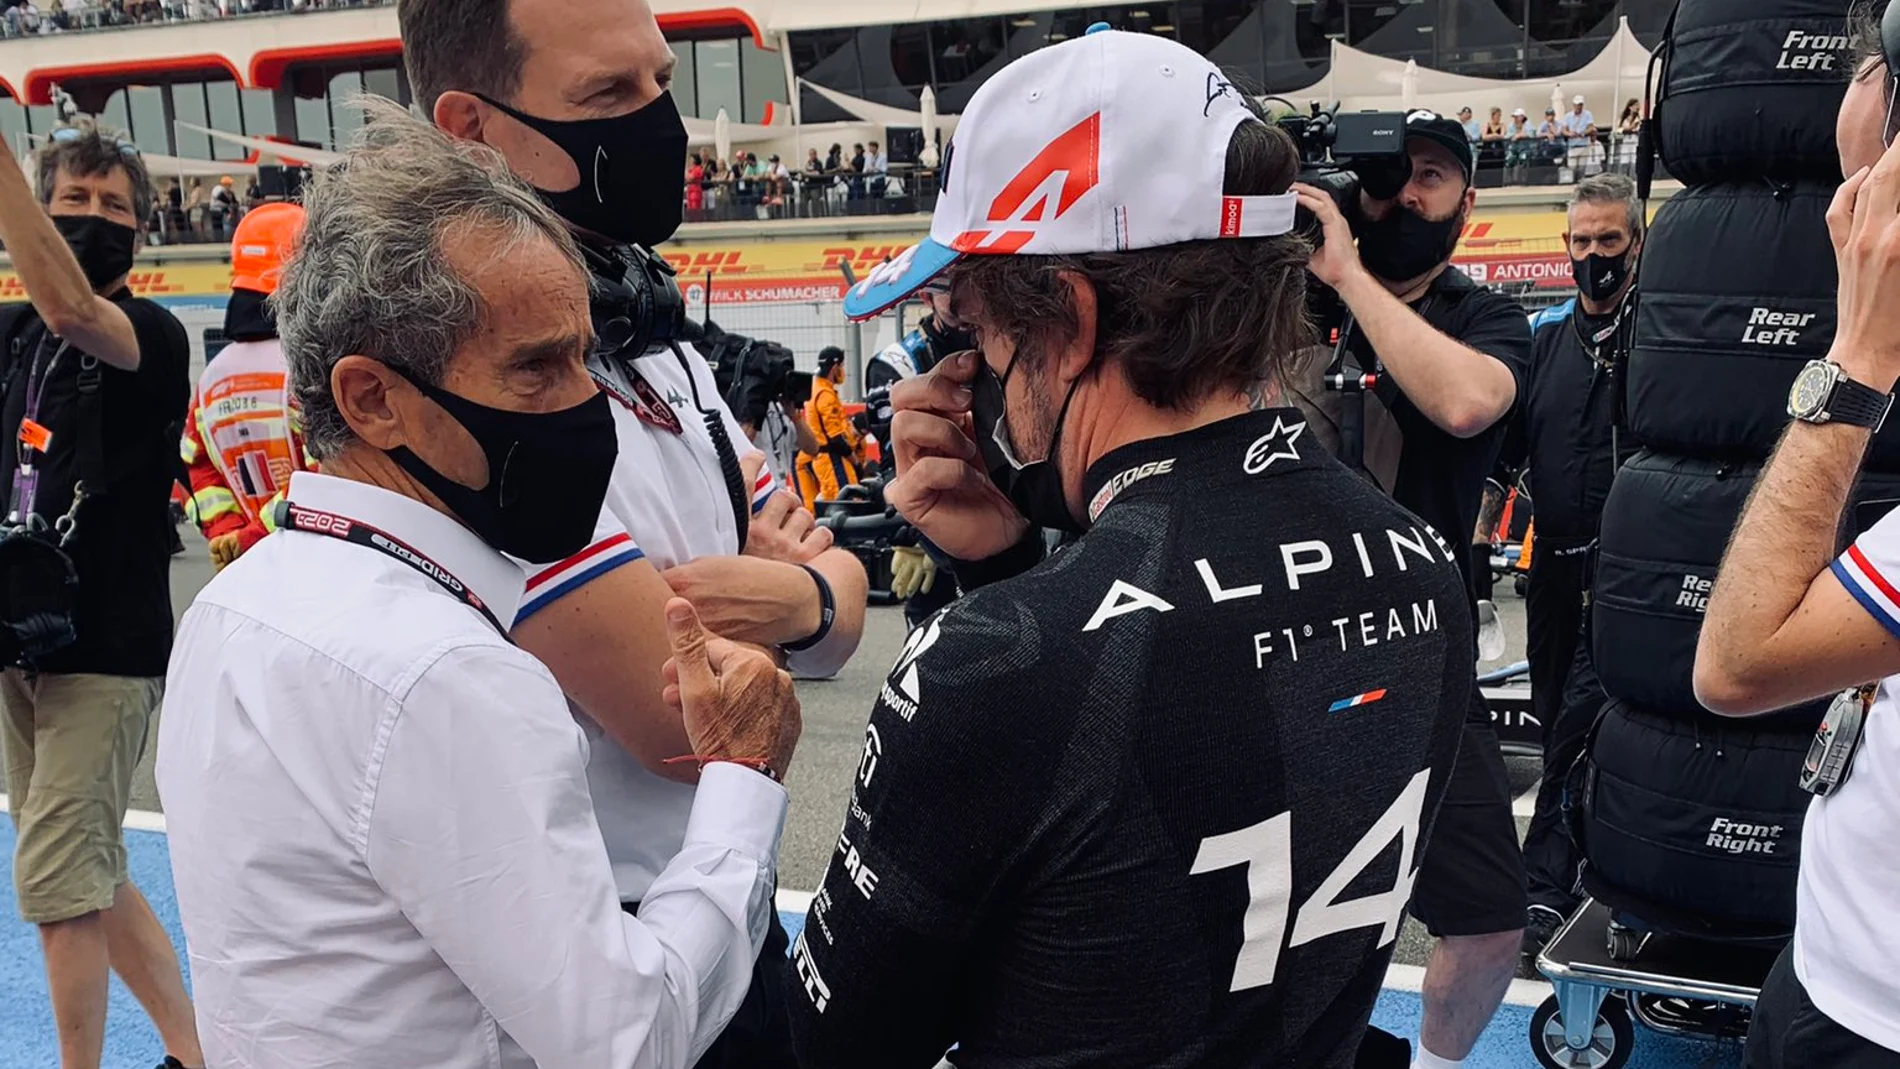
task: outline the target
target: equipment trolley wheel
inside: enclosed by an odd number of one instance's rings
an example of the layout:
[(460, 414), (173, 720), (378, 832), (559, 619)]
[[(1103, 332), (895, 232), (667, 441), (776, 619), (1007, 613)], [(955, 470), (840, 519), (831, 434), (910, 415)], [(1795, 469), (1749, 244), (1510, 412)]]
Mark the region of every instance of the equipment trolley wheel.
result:
[(1546, 1069), (1620, 1069), (1630, 1058), (1634, 1038), (1633, 1025), (1621, 998), (1605, 998), (1597, 1008), (1587, 1047), (1573, 1047), (1567, 1038), (1558, 995), (1553, 994), (1536, 1009), (1530, 1021), (1530, 1042), (1538, 1064)]

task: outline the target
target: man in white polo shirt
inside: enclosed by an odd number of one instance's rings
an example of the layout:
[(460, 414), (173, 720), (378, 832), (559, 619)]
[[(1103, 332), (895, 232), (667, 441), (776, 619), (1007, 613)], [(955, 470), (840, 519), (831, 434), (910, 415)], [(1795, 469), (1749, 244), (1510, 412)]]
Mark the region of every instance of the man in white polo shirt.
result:
[[(662, 672), (699, 781), (683, 834), (634, 917), (623, 912), (586, 784), (587, 746), (554, 677), (505, 633), (523, 595), (518, 559), (552, 563), (593, 542), (617, 451), (610, 403), (588, 376), (588, 286), (578, 251), (559, 220), (487, 150), (458, 146), (389, 105), (375, 109), (346, 165), (323, 174), (308, 194), (305, 235), (277, 296), (284, 349), (309, 448), (323, 471), (293, 476), (280, 530), (219, 575), (187, 611), (173, 657), (157, 767), (207, 1060), (211, 1067), (425, 1066), (460, 1069), (584, 1066), (683, 1069), (696, 1063), (743, 1002), (772, 908), (775, 852), (787, 801), (778, 779), (795, 745), (799, 720), (788, 677), (763, 654), (706, 636), (689, 604), (675, 599), (664, 608), (674, 659)], [(597, 565), (622, 568), (635, 554), (622, 535), (597, 554)]]
[(1856, 34), (1861, 55), (1836, 124), (1845, 182), (1827, 215), (1840, 277), (1837, 332), (1827, 358), (1811, 362), (1798, 374), (1788, 403), (1792, 420), (1740, 520), (1712, 592), (1697, 652), (1695, 683), (1698, 698), (1717, 713), (1757, 715), (1848, 688), (1827, 717), (1836, 750), (1850, 761), (1811, 804), (1803, 827), (1794, 940), (1763, 984), (1748, 1038), (1744, 1069), (1900, 1069), (1900, 930), (1892, 908), (1900, 883), (1900, 511), (1890, 512), (1837, 557), (1837, 536), (1872, 433), (1888, 416), (1900, 362), (1900, 149), (1888, 147), (1895, 78), (1886, 58), (1900, 46), (1900, 9), (1889, 9), (1882, 27), (1867, 13)]

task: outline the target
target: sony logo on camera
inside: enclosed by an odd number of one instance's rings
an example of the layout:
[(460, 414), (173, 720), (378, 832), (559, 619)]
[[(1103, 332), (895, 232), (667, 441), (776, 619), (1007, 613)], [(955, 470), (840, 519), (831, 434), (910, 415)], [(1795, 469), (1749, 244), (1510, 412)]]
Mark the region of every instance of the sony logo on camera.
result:
[(1786, 35), (1774, 69), (1781, 70), (1806, 71), (1834, 71), (1836, 59), (1849, 49), (1849, 38), (1844, 34), (1819, 34), (1792, 28)]

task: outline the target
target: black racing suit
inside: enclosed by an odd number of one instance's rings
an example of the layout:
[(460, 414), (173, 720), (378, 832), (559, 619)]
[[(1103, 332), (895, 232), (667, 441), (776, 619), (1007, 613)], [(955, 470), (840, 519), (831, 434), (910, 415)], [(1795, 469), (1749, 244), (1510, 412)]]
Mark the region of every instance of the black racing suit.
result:
[(1099, 460), (1086, 475), (1087, 500), (1107, 505), (1086, 535), (1026, 573), (971, 591), (911, 636), (874, 707), (839, 842), (790, 962), (794, 1044), (807, 1067), (928, 1068), (948, 1050), (959, 1069), (1014, 1067), (1345, 1067), (1354, 1064), (1458, 743), (1473, 681), (1472, 629), (1459, 570), (1422, 523), (1320, 449), (1297, 411), (1277, 408), (1126, 446)]
[(1499, 463), (1507, 469), (1527, 468), (1534, 515), (1534, 541), (1527, 599), (1527, 645), (1534, 712), (1543, 729), (1543, 778), (1523, 847), (1530, 902), (1567, 915), (1576, 905), (1577, 855), (1562, 819), (1562, 787), (1604, 699), (1589, 657), (1586, 634), (1586, 600), (1601, 515), (1615, 471), (1613, 427), (1616, 405), (1612, 358), (1622, 323), (1616, 315), (1588, 316), (1573, 299), (1533, 317), (1533, 354), (1527, 395)]

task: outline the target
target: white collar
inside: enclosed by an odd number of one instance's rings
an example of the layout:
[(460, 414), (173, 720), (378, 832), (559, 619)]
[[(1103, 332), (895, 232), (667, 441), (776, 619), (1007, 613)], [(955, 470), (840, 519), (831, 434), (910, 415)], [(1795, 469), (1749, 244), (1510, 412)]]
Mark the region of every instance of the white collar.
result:
[(500, 621), (513, 621), (523, 593), (524, 577), (520, 568), (456, 520), (417, 500), (370, 484), (314, 472), (301, 471), (293, 473), (287, 498), (297, 506), (336, 514), (380, 529), (428, 557), (470, 588)]

